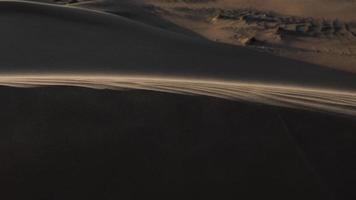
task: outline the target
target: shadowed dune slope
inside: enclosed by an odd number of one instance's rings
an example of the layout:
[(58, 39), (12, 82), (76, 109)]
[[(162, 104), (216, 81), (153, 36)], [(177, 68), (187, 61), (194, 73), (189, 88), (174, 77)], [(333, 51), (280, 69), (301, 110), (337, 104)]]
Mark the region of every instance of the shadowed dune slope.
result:
[(191, 38), (185, 36), (155, 28), (116, 16), (82, 9), (44, 4), (12, 1), (0, 1), (0, 23), (1, 29), (0, 36), (0, 71), (10, 73), (50, 73), (59, 72), (78, 73), (87, 72), (118, 74), (185, 76), (260, 82), (286, 83), (294, 85), (306, 85), (352, 89), (356, 88), (356, 76), (321, 67), (244, 49)]
[(0, 129), (0, 171), (1, 197), (8, 200), (17, 199), (181, 199), (189, 198), (202, 199), (289, 199), (294, 200), (307, 199), (355, 199), (356, 195), (353, 187), (355, 163), (355, 120), (314, 113), (247, 103), (242, 103), (207, 97), (197, 97), (145, 91), (119, 91), (64, 87), (29, 88), (25, 89), (6, 87), (0, 87), (0, 118), (2, 125)]

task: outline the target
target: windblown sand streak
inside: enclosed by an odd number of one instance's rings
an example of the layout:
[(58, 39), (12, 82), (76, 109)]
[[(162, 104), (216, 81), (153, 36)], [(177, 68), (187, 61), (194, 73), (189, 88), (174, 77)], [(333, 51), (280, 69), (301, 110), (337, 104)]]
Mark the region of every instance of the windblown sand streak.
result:
[(137, 89), (175, 93), (190, 95), (203, 95), (238, 101), (246, 101), (278, 106), (288, 107), (334, 113), (352, 116), (356, 116), (356, 92), (348, 91), (340, 91), (328, 89), (287, 86), (268, 84), (233, 82), (209, 80), (174, 78), (141, 77), (135, 76), (97, 76), (87, 75), (83, 76), (63, 75), (59, 76), (37, 75), (32, 75), (16, 76), (13, 75), (9, 76), (4, 76), (0, 77), (0, 85), (18, 87), (62, 86), (74, 86), (101, 89), (123, 90), (124, 89)]

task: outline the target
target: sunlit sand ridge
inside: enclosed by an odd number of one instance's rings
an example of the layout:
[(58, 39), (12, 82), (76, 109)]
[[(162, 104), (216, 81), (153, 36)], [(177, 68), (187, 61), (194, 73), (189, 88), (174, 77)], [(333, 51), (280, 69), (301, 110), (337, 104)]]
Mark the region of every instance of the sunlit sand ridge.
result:
[(83, 76), (65, 75), (32, 75), (16, 76), (13, 75), (9, 76), (0, 76), (0, 85), (18, 87), (62, 86), (75, 86), (99, 89), (110, 89), (114, 90), (133, 89), (137, 89), (166, 92), (193, 95), (200, 95), (211, 96), (225, 99), (261, 103), (271, 105), (321, 111), (335, 113), (352, 116), (356, 116), (356, 92), (348, 91), (341, 91), (318, 88), (312, 88), (253, 83), (233, 82), (211, 80), (197, 79), (169, 78), (129, 76), (103, 76), (87, 75)]

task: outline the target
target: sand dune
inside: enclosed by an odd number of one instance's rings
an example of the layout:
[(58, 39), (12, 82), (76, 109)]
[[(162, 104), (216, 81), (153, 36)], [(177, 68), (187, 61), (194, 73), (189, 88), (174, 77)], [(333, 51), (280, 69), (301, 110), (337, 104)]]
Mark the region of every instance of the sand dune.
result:
[(254, 200), (269, 197), (279, 200), (311, 198), (317, 200), (334, 199), (353, 200), (356, 195), (351, 181), (355, 179), (354, 169), (355, 143), (354, 133), (356, 128), (355, 120), (326, 114), (267, 106), (259, 104), (236, 102), (211, 97), (191, 96), (139, 90), (129, 91), (98, 90), (79, 87), (54, 87), (26, 88), (0, 87), (0, 145), (0, 171), (1, 197), (8, 200), (31, 199), (146, 199), (175, 199), (179, 200), (187, 198), (206, 199), (245, 199)]
[(0, 198), (9, 199), (187, 199), (287, 199), (354, 200), (356, 196), (353, 185), (355, 179), (356, 75), (323, 67), (234, 46), (215, 43), (190, 34), (179, 28), (166, 28), (156, 18), (144, 19), (145, 13), (137, 20), (125, 13), (117, 13), (113, 10), (80, 8), (22, 1), (0, 1), (0, 178)]
[(289, 15), (302, 16), (307, 16), (320, 18), (339, 19), (353, 21), (351, 20), (356, 20), (356, 15), (354, 11), (356, 8), (356, 2), (352, 0), (316, 0), (312, 1), (308, 0), (266, 0), (262, 2), (258, 0), (218, 0), (221, 2), (227, 7), (241, 6), (248, 7), (253, 7), (258, 9), (262, 9), (269, 10), (282, 13)]
[(213, 43), (208, 41), (192, 38), (176, 33), (156, 28), (121, 17), (100, 12), (69, 7), (35, 3), (1, 1), (0, 5), (1, 15), (0, 24), (2, 28), (0, 40), (1, 44), (0, 49), (1, 56), (0, 65), (0, 72), (9, 74), (24, 73), (90, 73), (144, 75), (202, 78), (257, 82), (279, 84), (288, 84), (301, 86), (328, 87), (343, 89), (356, 89), (355, 75), (339, 71), (258, 52), (239, 47)]
[[(2, 56), (0, 62), (0, 71), (11, 76), (1, 75), (1, 84), (18, 86), (22, 84), (26, 86), (49, 85), (72, 85), (111, 88), (133, 88), (214, 96), (230, 99), (234, 99), (292, 107), (318, 110), (354, 116), (356, 115), (355, 103), (356, 75), (274, 56), (269, 54), (252, 51), (244, 48), (218, 44), (153, 27), (118, 16), (102, 12), (63, 6), (15, 1), (1, 1), (0, 5), (1, 15), (0, 24), (3, 28), (0, 39), (1, 43), (0, 51)], [(35, 74), (71, 74), (71, 72), (80, 76), (43, 76)], [(89, 74), (105, 74), (102, 77)], [(215, 82), (209, 80), (220, 80)]]
[[(288, 15), (299, 16), (306, 16), (320, 18), (339, 19), (351, 21), (356, 19), (356, 16), (354, 11), (356, 7), (356, 2), (352, 0), (316, 0), (312, 1), (308, 0), (266, 0), (262, 1), (258, 0), (194, 0), (143, 0), (141, 1), (154, 3), (159, 4), (175, 4), (181, 6), (202, 7), (200, 6), (213, 7), (222, 7), (231, 9), (236, 8), (252, 8), (260, 10), (272, 11)], [(103, 0), (106, 1), (111, 1), (109, 0)]]
[(51, 0), (42, 0), (46, 2), (86, 8), (114, 14), (157, 27), (195, 37), (199, 36), (214, 41), (240, 46), (244, 46), (254, 50), (267, 52), (277, 55), (341, 70), (355, 73), (356, 53), (355, 49), (356, 43), (356, 26), (355, 1), (345, 0), (316, 0), (312, 1), (302, 0), (268, 0), (264, 1), (254, 0), (142, 0), (135, 1), (95, 0), (72, 1), (68, 0), (57, 1)]
[(233, 100), (261, 103), (271, 105), (311, 110), (320, 111), (349, 116), (356, 117), (356, 92), (331, 90), (318, 88), (298, 87), (287, 86), (268, 84), (259, 84), (221, 81), (207, 80), (149, 77), (111, 76), (85, 75), (74, 76), (68, 75), (53, 75), (31, 76), (27, 75), (17, 76), (9, 76), (0, 76), (0, 85), (19, 87), (59, 86), (73, 86), (86, 87), (100, 89), (110, 89), (114, 90), (133, 89), (157, 91), (184, 94), (210, 96)]
[[(355, 15), (356, 2), (351, 0), (267, 0), (263, 1), (257, 0), (214, 0), (210, 1), (184, 0), (147, 0), (148, 2), (162, 10), (158, 15), (173, 22), (191, 30), (211, 40), (234, 45), (243, 46), (257, 50), (268, 52), (273, 54), (350, 72), (356, 73), (356, 53), (355, 49), (356, 45), (356, 13)], [(104, 0), (100, 3), (105, 5), (108, 2)], [(94, 5), (91, 9), (95, 9)]]

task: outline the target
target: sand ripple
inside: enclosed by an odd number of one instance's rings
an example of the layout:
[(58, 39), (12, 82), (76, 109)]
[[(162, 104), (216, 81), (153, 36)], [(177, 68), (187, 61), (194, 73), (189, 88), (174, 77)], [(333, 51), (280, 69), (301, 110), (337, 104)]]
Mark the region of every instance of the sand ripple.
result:
[(78, 76), (58, 75), (54, 76), (46, 75), (34, 75), (16, 76), (13, 75), (9, 76), (0, 76), (0, 85), (18, 87), (62, 86), (75, 86), (99, 89), (109, 89), (113, 90), (134, 89), (147, 90), (182, 94), (189, 95), (202, 95), (215, 97), (232, 100), (253, 102), (271, 105), (326, 112), (356, 117), (356, 92), (348, 91), (341, 91), (329, 89), (288, 86), (268, 84), (234, 82), (194, 79), (172, 78), (142, 77), (134, 76), (104, 76), (82, 75)]

